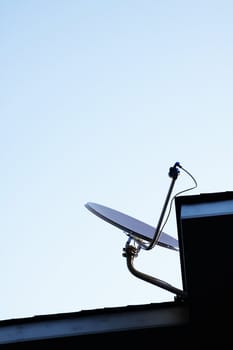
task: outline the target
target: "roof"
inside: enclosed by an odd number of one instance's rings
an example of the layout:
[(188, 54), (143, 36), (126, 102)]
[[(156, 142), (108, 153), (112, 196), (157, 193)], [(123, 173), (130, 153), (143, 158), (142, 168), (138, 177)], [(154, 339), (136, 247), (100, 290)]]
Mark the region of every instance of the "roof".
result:
[(84, 337), (89, 339), (96, 335), (100, 339), (114, 338), (114, 335), (124, 335), (137, 334), (156, 332), (157, 338), (166, 330), (171, 332), (175, 328), (187, 326), (189, 321), (189, 314), (187, 306), (184, 302), (175, 302), (168, 302), (142, 305), (86, 310), (77, 312), (36, 316), (32, 317), (6, 320), (0, 321), (0, 345), (21, 345), (19, 344), (28, 345), (45, 343), (54, 344), (57, 342), (66, 344), (68, 340), (74, 345)]

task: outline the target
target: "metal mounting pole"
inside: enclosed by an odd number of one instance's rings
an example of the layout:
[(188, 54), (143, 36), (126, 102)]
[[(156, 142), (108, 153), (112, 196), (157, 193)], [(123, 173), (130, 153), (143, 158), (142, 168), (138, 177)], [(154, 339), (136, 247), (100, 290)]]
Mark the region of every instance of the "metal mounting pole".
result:
[(141, 272), (134, 268), (133, 262), (135, 257), (138, 255), (138, 249), (133, 246), (132, 246), (127, 242), (125, 247), (123, 250), (123, 256), (126, 257), (127, 262), (127, 266), (130, 272), (135, 276), (147, 282), (157, 286), (170, 292), (176, 294), (177, 297), (185, 298), (185, 292), (171, 285), (164, 281), (146, 274)]
[(180, 298), (184, 298), (186, 293), (182, 290), (175, 287), (164, 281), (154, 277), (141, 272), (134, 268), (133, 262), (135, 257), (137, 257), (140, 249), (143, 248), (147, 250), (152, 249), (158, 242), (161, 231), (161, 227), (168, 203), (170, 199), (173, 188), (176, 180), (179, 174), (179, 171), (177, 167), (181, 167), (179, 163), (175, 163), (173, 167), (170, 167), (169, 171), (169, 175), (172, 179), (165, 201), (155, 232), (154, 236), (150, 244), (147, 247), (136, 240), (133, 241), (137, 244), (137, 247), (130, 245), (130, 241), (134, 238), (130, 237), (125, 246), (123, 250), (123, 256), (126, 257), (127, 262), (127, 266), (130, 272), (135, 276), (143, 280), (159, 287), (175, 294)]

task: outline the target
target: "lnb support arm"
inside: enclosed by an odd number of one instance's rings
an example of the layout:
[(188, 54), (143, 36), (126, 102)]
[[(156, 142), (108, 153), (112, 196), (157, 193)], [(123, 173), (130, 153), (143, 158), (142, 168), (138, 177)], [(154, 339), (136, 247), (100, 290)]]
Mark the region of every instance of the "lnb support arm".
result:
[(144, 249), (149, 250), (153, 248), (158, 243), (161, 232), (161, 227), (167, 208), (175, 183), (176, 180), (179, 174), (179, 170), (178, 167), (182, 168), (181, 167), (181, 166), (177, 161), (172, 168), (170, 166), (168, 175), (172, 178), (168, 192), (166, 197), (165, 200), (160, 216), (152, 241), (150, 243), (146, 248), (144, 246)]

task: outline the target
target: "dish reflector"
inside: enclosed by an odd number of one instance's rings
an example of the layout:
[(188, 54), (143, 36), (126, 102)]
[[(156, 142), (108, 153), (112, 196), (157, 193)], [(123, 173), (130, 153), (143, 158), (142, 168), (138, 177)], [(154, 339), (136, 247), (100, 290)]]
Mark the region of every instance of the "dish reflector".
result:
[[(105, 206), (103, 205), (91, 202), (87, 202), (85, 205), (86, 208), (94, 214), (105, 221), (113, 225), (127, 233), (127, 234), (133, 238), (135, 237), (139, 239), (145, 240), (150, 243), (154, 236), (156, 228), (143, 222), (121, 212)], [(179, 250), (178, 240), (163, 232), (162, 231), (159, 238), (158, 245), (174, 250)]]

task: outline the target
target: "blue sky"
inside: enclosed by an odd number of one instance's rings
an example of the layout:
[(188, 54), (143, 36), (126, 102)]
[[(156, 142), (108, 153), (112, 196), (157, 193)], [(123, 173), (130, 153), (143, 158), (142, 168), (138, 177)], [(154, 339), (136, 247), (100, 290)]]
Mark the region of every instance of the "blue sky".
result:
[[(140, 304), (173, 300), (173, 294), (136, 278), (128, 272), (122, 251), (127, 238), (120, 230), (94, 216), (83, 205), (90, 200), (116, 209), (152, 225), (156, 225), (170, 182), (168, 170), (177, 160), (196, 178), (199, 187), (187, 194), (232, 190), (233, 64), (232, 25), (233, 5), (232, 1), (178, 1), (131, 1), (93, 1), (64, 1), (1, 0), (0, 5), (1, 72), (0, 139), (1, 170), (0, 223), (1, 240), (0, 265), (1, 285), (0, 318), (5, 319), (106, 307)], [(135, 262), (137, 267), (144, 272), (160, 278), (180, 288), (182, 284), (180, 275), (179, 254), (156, 246), (152, 251), (142, 251)], [(178, 179), (174, 193), (192, 186), (192, 180), (183, 172)], [(177, 238), (174, 208), (164, 231)]]

